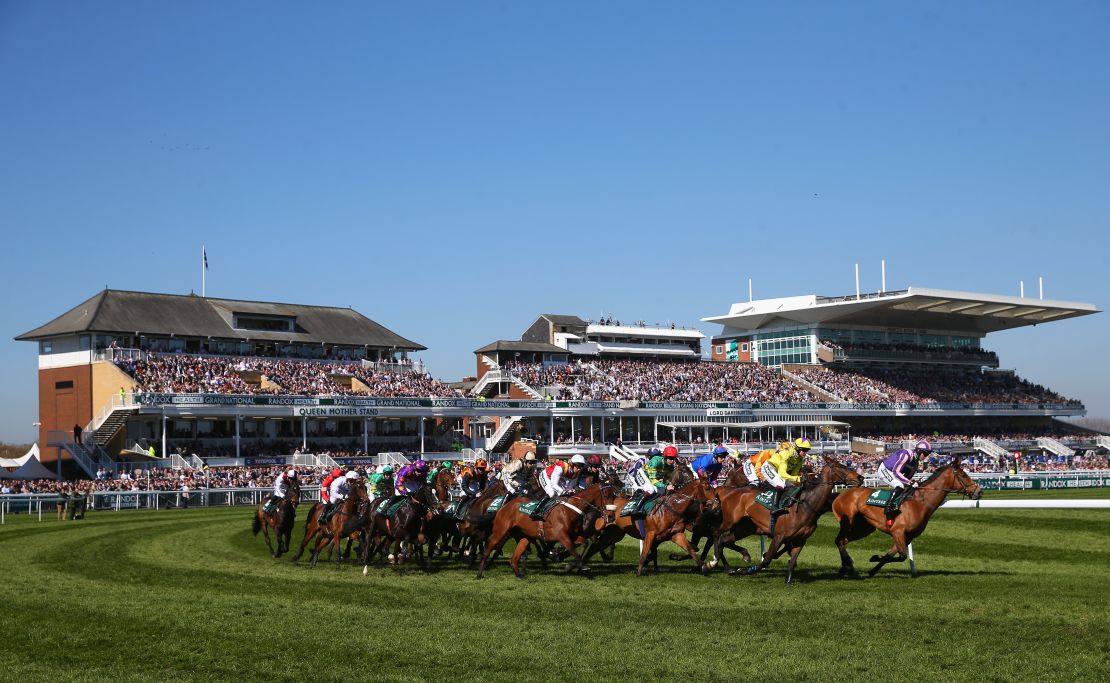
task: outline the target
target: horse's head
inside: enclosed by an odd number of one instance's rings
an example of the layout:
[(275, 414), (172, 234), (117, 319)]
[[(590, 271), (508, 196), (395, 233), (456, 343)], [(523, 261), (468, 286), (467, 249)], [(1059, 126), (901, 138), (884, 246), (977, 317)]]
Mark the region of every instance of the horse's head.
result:
[(954, 492), (961, 493), (973, 499), (978, 499), (982, 497), (983, 490), (968, 474), (962, 467), (962, 459), (956, 458), (950, 466), (952, 481), (945, 486)]
[(293, 507), (299, 506), (301, 491), (299, 481), (295, 480), (290, 483), (286, 498)]
[(437, 510), (440, 506), (440, 500), (434, 487), (423, 486), (412, 494), (409, 498), (414, 502), (423, 506), (428, 510)]
[(851, 487), (861, 486), (863, 482), (863, 478), (859, 473), (834, 459), (828, 456), (822, 455), (824, 466), (821, 471), (820, 478), (824, 483), (845, 485)]

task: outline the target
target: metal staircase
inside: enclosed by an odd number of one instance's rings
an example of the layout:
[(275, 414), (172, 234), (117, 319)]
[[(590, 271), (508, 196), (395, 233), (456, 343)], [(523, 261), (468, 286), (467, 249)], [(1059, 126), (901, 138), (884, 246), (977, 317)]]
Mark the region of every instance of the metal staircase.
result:
[(1097, 437), (1096, 442), (1098, 446), (1105, 449), (1110, 450), (1110, 436), (1105, 435), (1101, 435)]
[(797, 385), (806, 389), (829, 402), (838, 403), (848, 403), (845, 399), (828, 390), (821, 387), (812, 382), (784, 369), (781, 369), (781, 376)]
[(1069, 447), (1055, 439), (1050, 437), (1038, 437), (1036, 441), (1038, 445), (1045, 450), (1057, 455), (1068, 457), (1074, 457), (1075, 451)]
[(487, 451), (492, 453), (503, 451), (510, 444), (515, 433), (515, 428), (522, 418), (519, 416), (507, 416), (502, 418), (498, 430), (487, 441)]
[(475, 396), (484, 396), (489, 395), (488, 389), (493, 388), (495, 393), (497, 386), (501, 383), (512, 383), (534, 400), (543, 400), (544, 396), (520, 379), (516, 377), (508, 370), (490, 370), (477, 382), (472, 391)]
[(133, 405), (129, 407), (122, 407), (113, 409), (107, 416), (99, 426), (95, 426), (92, 430), (89, 430), (92, 435), (91, 440), (101, 447), (106, 446), (118, 433), (126, 423), (129, 418), (134, 415), (137, 410)]
[(987, 455), (996, 458), (1010, 457), (1010, 452), (995, 442), (991, 440), (983, 438), (975, 438), (973, 441), (973, 447), (977, 450)]

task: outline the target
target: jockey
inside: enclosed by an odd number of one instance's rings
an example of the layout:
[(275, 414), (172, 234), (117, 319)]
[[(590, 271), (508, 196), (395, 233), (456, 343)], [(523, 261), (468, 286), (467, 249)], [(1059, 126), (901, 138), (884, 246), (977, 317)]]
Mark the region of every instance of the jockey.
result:
[(395, 484), (398, 494), (410, 495), (422, 489), (426, 482), (429, 469), (429, 464), (425, 461), (421, 459), (413, 463), (406, 465), (397, 473)]
[(373, 497), (377, 498), (394, 495), (394, 491), (393, 468), (389, 465), (382, 465), (377, 472), (369, 476), (369, 480), (372, 486)]
[(433, 483), (440, 472), (445, 470), (450, 472), (453, 464), (451, 461), (444, 460), (440, 462), (428, 472), (426, 480), (428, 484)]
[[(743, 461), (743, 468), (745, 475), (749, 482), (756, 485), (761, 489), (766, 489), (767, 485), (762, 474), (762, 466), (775, 454), (776, 450), (775, 448), (763, 450), (753, 455), (748, 459)], [(789, 448), (789, 444), (785, 442), (780, 444), (780, 448)]]
[(501, 472), (501, 478), (509, 495), (515, 495), (519, 490), (527, 481), (536, 462), (536, 454), (533, 452), (527, 452), (523, 458), (514, 460), (506, 465)]
[(579, 454), (575, 454), (567, 464), (556, 462), (542, 470), (539, 477), (542, 488), (549, 498), (561, 495), (567, 491), (560, 483), (560, 479), (572, 480), (577, 477), (586, 463), (585, 458)]
[(661, 454), (654, 455), (648, 463), (647, 470), (650, 477), (657, 490), (661, 491), (670, 487), (670, 479), (672, 478), (678, 455), (677, 447), (671, 446), (667, 446)]
[(327, 504), (320, 518), (320, 523), (327, 523), (349, 495), (351, 484), (360, 478), (359, 472), (355, 470), (351, 470), (343, 476), (336, 477), (330, 485), (329, 492), (330, 503)]
[(477, 496), (488, 484), (488, 480), (489, 474), (487, 460), (478, 457), (472, 465), (464, 468), (460, 474), (459, 481), (464, 496), (469, 497)]
[(322, 481), (320, 487), (321, 502), (327, 505), (330, 501), (330, 485), (338, 478), (343, 476), (343, 472), (341, 468), (337, 467), (332, 469)]
[(926, 440), (919, 441), (912, 452), (906, 449), (898, 450), (886, 458), (880, 465), (877, 472), (880, 479), (884, 481), (893, 488), (894, 492), (888, 501), (884, 512), (891, 517), (897, 514), (898, 507), (903, 500), (911, 494), (914, 489), (913, 478), (917, 472), (922, 458), (933, 452), (931, 446)]
[(691, 470), (698, 476), (704, 477), (712, 483), (720, 473), (729, 454), (728, 449), (723, 446), (717, 446), (711, 453), (703, 454), (690, 463)]
[(799, 485), (801, 481), (801, 472), (805, 461), (792, 446), (791, 448), (778, 450), (761, 468), (764, 480), (775, 489), (774, 504), (771, 514), (772, 520), (784, 510), (783, 503), (784, 494), (789, 487)]
[(274, 482), (274, 490), (269, 499), (264, 507), (264, 511), (271, 513), (275, 510), (287, 493), (289, 485), (297, 481), (297, 471), (291, 468), (278, 475)]
[(641, 456), (635, 458), (631, 463), (627, 475), (627, 482), (634, 492), (631, 501), (637, 504), (636, 510), (638, 511), (643, 503), (657, 494), (657, 490), (655, 486), (651, 481), (647, 473), (646, 468), (647, 460)]

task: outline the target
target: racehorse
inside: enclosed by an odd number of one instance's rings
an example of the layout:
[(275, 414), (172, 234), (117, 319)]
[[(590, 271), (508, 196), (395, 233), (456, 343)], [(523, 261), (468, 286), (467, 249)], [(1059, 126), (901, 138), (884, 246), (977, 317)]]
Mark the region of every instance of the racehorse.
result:
[(392, 544), (394, 548), (388, 558), (391, 564), (401, 564), (414, 552), (418, 561), (425, 568), (430, 568), (430, 557), (424, 554), (424, 538), (422, 532), (424, 524), (439, 507), (439, 501), (432, 486), (425, 485), (405, 497), (399, 508), (392, 518), (378, 512), (376, 506), (360, 518), (352, 519), (344, 529), (344, 533), (357, 533), (361, 531), (363, 535), (362, 563), (364, 576), (368, 574), (370, 558), (376, 553), (383, 556)]
[[(445, 548), (448, 558), (452, 552), (459, 551), (459, 545), (460, 541), (457, 521), (443, 514), (435, 514), (425, 524), (424, 533), (429, 555), (435, 553), (438, 542), (441, 553)], [(450, 501), (450, 491), (456, 478), (449, 470), (441, 469), (434, 476), (430, 486), (434, 488), (439, 504), (435, 512), (442, 513)]]
[(461, 552), (469, 558), (469, 562), (472, 566), (477, 560), (479, 552), (484, 549), (484, 545), (492, 532), (495, 513), (487, 513), (488, 508), (498, 496), (507, 495), (507, 489), (499, 479), (476, 496), (466, 511), (458, 526), (459, 532), (463, 540)]
[[(332, 546), (334, 549), (337, 571), (344, 557), (349, 554), (351, 542), (357, 536), (357, 532), (346, 532), (345, 527), (348, 520), (358, 517), (360, 513), (368, 508), (369, 500), (364, 481), (356, 480), (349, 484), (347, 497), (324, 525), (320, 525), (317, 518), (317, 525), (319, 529), (316, 544), (312, 551), (310, 567), (315, 567), (320, 554), (324, 548)], [(340, 545), (345, 537), (348, 541), (346, 549), (341, 552)]]
[[(300, 501), (300, 487), (298, 481), (291, 481), (286, 494), (280, 501), (275, 511), (271, 513), (264, 511), (265, 501), (260, 503), (253, 517), (252, 524), (252, 531), (255, 536), (262, 530), (272, 558), (278, 558), (290, 548), (291, 535), (295, 521), (296, 509)], [(274, 530), (277, 542), (277, 549), (275, 553), (270, 537), (270, 529)]]
[(728, 533), (738, 539), (756, 531), (770, 536), (770, 541), (760, 563), (746, 568), (734, 570), (729, 575), (752, 574), (766, 569), (776, 557), (786, 552), (790, 554), (785, 580), (788, 585), (792, 582), (797, 559), (806, 542), (816, 529), (818, 517), (827, 510), (834, 485), (857, 486), (862, 483), (862, 477), (852, 469), (827, 456), (823, 456), (824, 466), (818, 476), (807, 475), (803, 482), (803, 489), (775, 522), (772, 534), (770, 511), (756, 501), (757, 491), (753, 489), (739, 489), (734, 503), (728, 504), (722, 499), (722, 526), (715, 545), (715, 554), (719, 557), (721, 544)]
[(695, 525), (703, 510), (707, 496), (705, 482), (687, 470), (689, 476), (676, 474), (671, 481), (686, 481), (685, 485), (660, 498), (650, 513), (641, 519), (619, 516), (618, 512), (629, 502), (630, 497), (623, 495), (612, 496), (609, 502), (614, 514), (606, 515), (600, 535), (589, 545), (582, 561), (583, 565), (596, 553), (612, 547), (626, 535), (643, 541), (636, 574), (641, 577), (645, 564), (653, 560), (658, 571), (657, 552), (658, 546), (669, 539), (684, 550), (695, 563), (694, 571), (705, 573), (707, 569), (697, 556), (697, 551), (685, 537), (686, 529)]
[(491, 555), (500, 549), (511, 535), (517, 542), (510, 563), (515, 576), (522, 579), (526, 575), (521, 559), (532, 542), (556, 541), (575, 557), (571, 570), (582, 569), (582, 558), (576, 549), (575, 538), (592, 535), (594, 523), (601, 514), (600, 506), (606, 496), (610, 494), (610, 487), (594, 484), (584, 490), (560, 497), (540, 521), (531, 519), (530, 515), (520, 512), (520, 506), (529, 500), (522, 497), (506, 502), (494, 517), (492, 534), (483, 554), (476, 578), (481, 579)]
[(873, 555), (869, 561), (876, 563), (868, 573), (873, 577), (886, 563), (906, 561), (909, 544), (924, 531), (931, 516), (942, 504), (949, 493), (960, 493), (975, 499), (982, 497), (982, 490), (962, 468), (961, 460), (957, 459), (954, 463), (940, 467), (911, 493), (901, 505), (901, 512), (891, 520), (887, 519), (884, 508), (866, 505), (866, 501), (874, 489), (862, 488), (841, 493), (832, 504), (832, 509), (840, 524), (840, 530), (835, 540), (842, 562), (840, 576), (855, 572), (854, 564), (845, 547), (848, 543), (867, 536), (877, 529), (893, 538), (893, 547), (883, 556)]

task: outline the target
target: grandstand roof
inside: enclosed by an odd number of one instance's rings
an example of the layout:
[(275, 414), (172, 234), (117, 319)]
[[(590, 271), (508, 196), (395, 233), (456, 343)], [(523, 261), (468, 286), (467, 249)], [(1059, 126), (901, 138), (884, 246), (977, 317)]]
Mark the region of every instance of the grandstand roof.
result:
[(704, 322), (718, 323), (732, 330), (757, 330), (781, 326), (815, 324), (829, 324), (913, 328), (959, 331), (981, 334), (1070, 318), (1100, 312), (1093, 304), (911, 287), (905, 290), (835, 297), (812, 295), (760, 300), (733, 304), (728, 314), (703, 318)]
[(567, 349), (551, 344), (539, 342), (532, 342), (499, 340), (486, 345), (474, 351), (474, 353), (485, 353), (497, 351), (515, 351), (539, 353), (555, 353), (565, 355), (569, 353)]
[(548, 314), (542, 314), (539, 316), (546, 319), (550, 322), (557, 325), (563, 325), (584, 326), (588, 323), (577, 316), (570, 315)]
[[(320, 306), (209, 298), (196, 296), (152, 293), (105, 289), (44, 325), (17, 336), (16, 340), (33, 340), (85, 332), (135, 334), (307, 343), (325, 343), (424, 351), (424, 346), (402, 337), (352, 309)], [(234, 328), (234, 314), (276, 316), (294, 319), (293, 331), (266, 331)]]

